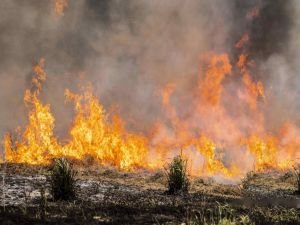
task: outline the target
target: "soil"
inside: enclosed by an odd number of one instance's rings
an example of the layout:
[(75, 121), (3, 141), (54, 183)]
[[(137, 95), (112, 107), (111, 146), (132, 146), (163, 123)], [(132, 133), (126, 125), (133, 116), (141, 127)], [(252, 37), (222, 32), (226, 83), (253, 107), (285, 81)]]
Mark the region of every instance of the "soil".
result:
[[(239, 218), (243, 216), (248, 216), (254, 224), (300, 224), (300, 196), (295, 193), (295, 181), (292, 173), (271, 171), (267, 173), (254, 174), (242, 183), (224, 184), (216, 182), (213, 178), (205, 177), (191, 177), (191, 187), (189, 193), (183, 193), (176, 195), (166, 195), (166, 178), (163, 171), (150, 172), (142, 170), (130, 173), (120, 172), (112, 168), (87, 167), (77, 167), (78, 179), (76, 186), (77, 198), (71, 201), (64, 201), (54, 202), (49, 192), (50, 186), (47, 178), (49, 174), (47, 168), (34, 166), (9, 164), (1, 164), (0, 201), (0, 224), (124, 224), (187, 224), (199, 217), (210, 217), (210, 213), (225, 208), (228, 215), (232, 212), (232, 217)], [(45, 190), (45, 199), (41, 194), (41, 190)]]

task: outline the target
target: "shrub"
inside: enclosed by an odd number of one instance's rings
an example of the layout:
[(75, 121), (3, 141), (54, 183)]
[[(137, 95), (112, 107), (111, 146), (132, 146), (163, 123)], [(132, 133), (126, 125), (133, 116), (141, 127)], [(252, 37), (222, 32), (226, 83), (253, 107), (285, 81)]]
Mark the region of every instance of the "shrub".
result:
[(184, 193), (188, 192), (189, 184), (189, 180), (187, 172), (187, 160), (183, 159), (182, 155), (178, 155), (180, 156), (176, 156), (168, 166), (166, 169), (167, 179), (168, 191), (166, 191), (170, 194), (176, 194), (180, 192)]
[(69, 200), (75, 198), (76, 193), (75, 192), (76, 176), (76, 172), (73, 168), (71, 164), (65, 159), (57, 159), (54, 163), (50, 170), (51, 175), (50, 176), (51, 193), (53, 197), (54, 200)]

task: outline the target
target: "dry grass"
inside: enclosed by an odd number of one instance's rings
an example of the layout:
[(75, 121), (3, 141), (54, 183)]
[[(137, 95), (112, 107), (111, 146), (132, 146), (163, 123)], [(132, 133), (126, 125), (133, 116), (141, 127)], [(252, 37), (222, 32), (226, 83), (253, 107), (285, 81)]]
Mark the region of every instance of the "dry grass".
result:
[(76, 172), (73, 168), (71, 164), (65, 159), (57, 159), (54, 163), (50, 170), (50, 175), (51, 193), (53, 197), (54, 200), (69, 200), (74, 199), (76, 194), (75, 190), (76, 176)]
[(180, 192), (185, 193), (187, 193), (189, 188), (190, 183), (189, 180), (187, 172), (187, 160), (183, 159), (184, 158), (180, 155), (174, 158), (166, 170), (167, 178), (168, 193), (171, 194), (176, 194)]
[(296, 194), (300, 195), (300, 164), (299, 164), (295, 166), (294, 169), (294, 174), (296, 181), (296, 186), (295, 184), (296, 188)]
[[(166, 179), (165, 173), (161, 171), (154, 174), (144, 171), (132, 173), (127, 173), (105, 168), (98, 168), (93, 172), (83, 168), (76, 177), (80, 179), (76, 182), (77, 190), (77, 197), (72, 201), (67, 202), (61, 201), (48, 201), (48, 192), (40, 189), (41, 195), (34, 198), (28, 198), (26, 212), (23, 205), (7, 205), (5, 213), (0, 206), (0, 220), (12, 225), (19, 224), (59, 224), (63, 225), (72, 224), (189, 224), (219, 224), (300, 224), (300, 212), (297, 206), (298, 196), (293, 194), (294, 190), (294, 178), (292, 173), (266, 174), (257, 173), (253, 176), (247, 176), (249, 188), (239, 193), (238, 184), (221, 184), (209, 178), (200, 178), (188, 177), (193, 181), (188, 193), (181, 195), (164, 195)], [(13, 166), (9, 165), (10, 170), (6, 180), (11, 188), (17, 185), (24, 185), (24, 178), (29, 178), (34, 174), (34, 169), (30, 170), (16, 181), (14, 177), (17, 173), (13, 170)], [(49, 184), (45, 179), (36, 180), (36, 189), (32, 189), (32, 179), (27, 179), (28, 190), (36, 191), (41, 183), (47, 188)], [(49, 172), (41, 170), (35, 172), (49, 176)], [(17, 171), (26, 171), (16, 167)], [(286, 188), (281, 187), (286, 184)]]

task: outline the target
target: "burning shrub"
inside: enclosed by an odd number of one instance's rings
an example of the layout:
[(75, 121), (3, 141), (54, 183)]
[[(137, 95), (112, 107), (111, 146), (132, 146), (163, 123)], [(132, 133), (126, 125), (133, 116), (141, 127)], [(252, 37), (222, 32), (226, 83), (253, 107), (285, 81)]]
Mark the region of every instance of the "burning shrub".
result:
[(67, 160), (62, 158), (63, 159), (57, 159), (54, 164), (50, 170), (51, 174), (50, 180), (51, 186), (51, 192), (54, 199), (55, 200), (69, 200), (75, 198), (76, 192), (75, 194), (76, 172), (72, 166)]
[(188, 192), (189, 184), (189, 180), (187, 172), (187, 160), (183, 159), (182, 155), (179, 155), (174, 158), (166, 170), (167, 176), (168, 193), (171, 194), (175, 194), (181, 192)]

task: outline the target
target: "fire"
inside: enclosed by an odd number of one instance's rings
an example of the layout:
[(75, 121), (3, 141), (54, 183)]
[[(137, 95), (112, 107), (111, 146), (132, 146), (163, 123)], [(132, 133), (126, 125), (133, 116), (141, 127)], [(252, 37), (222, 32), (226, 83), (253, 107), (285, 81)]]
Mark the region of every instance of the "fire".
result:
[(113, 117), (112, 122), (109, 122), (103, 107), (95, 96), (93, 96), (91, 90), (86, 90), (83, 95), (77, 95), (72, 93), (67, 89), (65, 93), (67, 99), (73, 102), (75, 106), (76, 115), (72, 127), (70, 131), (71, 139), (68, 144), (63, 147), (64, 151), (64, 155), (78, 159), (81, 159), (86, 156), (91, 156), (102, 164), (109, 164), (117, 167), (123, 170), (127, 170), (136, 167), (142, 167), (145, 161), (145, 157), (147, 152), (146, 147), (146, 140), (144, 137), (126, 132), (122, 121), (120, 117), (116, 116)]
[(50, 111), (50, 105), (45, 105), (40, 101), (39, 96), (42, 81), (46, 80), (46, 74), (43, 68), (45, 60), (41, 60), (37, 66), (33, 69), (36, 74), (31, 83), (37, 88), (33, 91), (28, 90), (26, 91), (24, 100), (29, 109), (28, 125), (21, 137), (21, 139), (13, 143), (12, 134), (7, 134), (4, 139), (5, 153), (6, 160), (11, 162), (35, 164), (45, 164), (49, 163), (51, 159), (59, 157), (68, 157), (78, 159), (82, 159), (87, 156), (91, 156), (96, 160), (103, 164), (115, 166), (123, 170), (127, 170), (134, 167), (142, 167), (146, 153), (146, 141), (144, 137), (126, 132), (124, 128), (122, 120), (115, 115), (111, 123), (108, 121), (107, 116), (102, 106), (94, 95), (93, 97), (91, 90), (87, 90), (83, 95), (77, 95), (72, 93), (67, 89), (65, 93), (67, 100), (74, 102), (76, 114), (70, 133), (71, 137), (67, 144), (63, 145), (58, 143), (53, 133), (55, 119)]
[(292, 167), (299, 157), (299, 153), (297, 149), (299, 146), (299, 137), (288, 137), (292, 139), (287, 143), (283, 143), (285, 142), (284, 137), (268, 136), (264, 137), (260, 137), (253, 134), (246, 141), (247, 147), (249, 151), (254, 155), (255, 159), (254, 167), (256, 171), (263, 171), (269, 169), (288, 169)]
[[(200, 67), (197, 81), (190, 91), (191, 97), (189, 101), (181, 100), (175, 83), (167, 83), (160, 91), (162, 109), (164, 113), (164, 118), (158, 119), (148, 134), (140, 134), (127, 131), (125, 121), (118, 115), (107, 113), (99, 100), (93, 93), (92, 87), (85, 87), (82, 94), (77, 94), (65, 89), (65, 95), (66, 101), (74, 105), (75, 116), (71, 125), (68, 139), (62, 142), (56, 138), (54, 133), (55, 119), (51, 112), (51, 106), (42, 102), (40, 96), (42, 85), (47, 76), (44, 67), (44, 58), (33, 69), (35, 75), (32, 81), (33, 88), (26, 91), (24, 100), (28, 110), (28, 124), (24, 130), (18, 129), (15, 134), (9, 133), (4, 138), (5, 159), (10, 162), (36, 164), (48, 164), (53, 158), (64, 157), (80, 160), (90, 157), (100, 165), (110, 165), (126, 171), (140, 168), (153, 169), (162, 168), (166, 162), (180, 152), (187, 158), (192, 161), (191, 170), (192, 175), (220, 175), (231, 178), (236, 178), (251, 169), (262, 171), (268, 169), (290, 169), (299, 157), (300, 137), (300, 130), (290, 122), (286, 122), (279, 131), (268, 131), (266, 127), (263, 109), (267, 102), (264, 84), (252, 74), (256, 66), (245, 50), (250, 38), (246, 31), (235, 45), (239, 53), (237, 59), (230, 58), (228, 54), (211, 52), (204, 54), (200, 57)], [(64, 8), (69, 4), (66, 0), (55, 0), (55, 8), (57, 15), (63, 15)], [(259, 15), (259, 9), (255, 8), (246, 17), (252, 20)]]
[(263, 169), (271, 168), (278, 163), (276, 158), (277, 154), (276, 143), (276, 139), (272, 137), (268, 137), (264, 140), (254, 135), (251, 135), (247, 141), (247, 147), (250, 153), (251, 152), (254, 156), (255, 154), (255, 167), (254, 165), (255, 170), (260, 171), (265, 170)]
[(68, 5), (68, 0), (54, 0), (54, 9), (57, 16), (62, 16), (64, 15), (64, 11), (65, 9)]
[(260, 13), (260, 9), (259, 7), (255, 7), (253, 8), (247, 13), (246, 17), (248, 20), (252, 20), (258, 17)]
[(239, 169), (234, 166), (227, 168), (224, 166), (222, 162), (217, 159), (216, 152), (217, 147), (215, 143), (211, 140), (204, 136), (201, 136), (197, 141), (196, 146), (198, 151), (204, 156), (206, 160), (205, 161), (203, 170), (204, 174), (208, 174), (210, 175), (218, 173), (223, 174), (228, 177), (233, 177), (239, 174), (240, 173)]
[(249, 38), (249, 34), (247, 33), (246, 32), (236, 44), (235, 47), (238, 48), (242, 48), (247, 42), (248, 44)]
[[(120, 116), (107, 114), (96, 96), (94, 96), (91, 87), (86, 87), (83, 94), (76, 94), (67, 89), (65, 93), (66, 101), (74, 103), (75, 116), (70, 129), (69, 139), (62, 144), (57, 139), (54, 134), (55, 119), (51, 112), (50, 105), (41, 103), (40, 96), (42, 84), (46, 79), (43, 58), (33, 69), (35, 76), (32, 80), (33, 88), (26, 91), (24, 100), (29, 111), (28, 118), (28, 124), (23, 133), (18, 131), (20, 138), (15, 138), (14, 134), (7, 134), (4, 139), (5, 155), (6, 160), (10, 162), (37, 164), (48, 164), (53, 158), (62, 157), (67, 157), (80, 160), (90, 157), (102, 165), (111, 165), (123, 170), (132, 170), (136, 168), (145, 168), (152, 169), (161, 168), (167, 160), (180, 150), (185, 157), (193, 159), (192, 174), (197, 175), (205, 174), (210, 175), (219, 174), (228, 177), (239, 177), (245, 169), (233, 160), (224, 159), (229, 155), (235, 156), (227, 150), (234, 147), (246, 150), (245, 157), (254, 157), (254, 169), (259, 171), (271, 168), (283, 169), (290, 168), (294, 159), (298, 157), (297, 149), (300, 145), (300, 140), (297, 128), (291, 125), (285, 125), (278, 135), (266, 135), (263, 126), (263, 118), (257, 106), (260, 97), (264, 97), (262, 83), (253, 81), (249, 70), (246, 55), (241, 55), (236, 65), (240, 70), (243, 78), (241, 81), (244, 85), (243, 94), (239, 101), (248, 105), (251, 110), (250, 116), (257, 120), (256, 126), (252, 126), (241, 124), (229, 115), (224, 106), (223, 96), (227, 94), (223, 84), (226, 77), (232, 74), (232, 66), (227, 55), (210, 53), (203, 56), (201, 65), (204, 69), (199, 76), (199, 83), (195, 90), (195, 97), (189, 118), (182, 117), (172, 103), (171, 99), (176, 91), (176, 85), (170, 84), (161, 90), (162, 103), (171, 126), (166, 125), (163, 121), (158, 121), (149, 136), (132, 133), (126, 130), (124, 122)], [(241, 130), (248, 129), (249, 135)]]
[(21, 163), (40, 164), (48, 163), (51, 158), (57, 155), (57, 151), (60, 149), (56, 139), (55, 138), (53, 132), (55, 119), (54, 118), (50, 111), (50, 105), (44, 105), (39, 99), (40, 90), (42, 81), (46, 80), (46, 75), (43, 69), (44, 64), (44, 60), (42, 58), (39, 63), (33, 69), (36, 75), (32, 80), (35, 90), (31, 91), (27, 90), (25, 94), (24, 100), (29, 111), (28, 118), (28, 125), (24, 132), (21, 136), (21, 140), (17, 140), (16, 142), (13, 142), (12, 134), (7, 134), (4, 139), (5, 153), (6, 160), (9, 161)]
[(222, 93), (222, 86), (221, 84), (226, 75), (230, 75), (232, 66), (229, 62), (229, 57), (225, 54), (217, 55), (211, 54), (205, 55), (204, 60), (208, 63), (207, 68), (206, 75), (204, 78), (204, 80), (200, 81), (200, 86), (201, 96), (203, 96), (205, 100), (206, 101), (213, 105), (214, 105), (218, 104)]
[(249, 57), (245, 54), (241, 54), (237, 63), (237, 65), (239, 68), (243, 77), (242, 78), (244, 86), (245, 84), (246, 90), (247, 88), (246, 93), (240, 93), (241, 97), (244, 98), (252, 110), (256, 110), (257, 106), (257, 98), (261, 97), (264, 98), (264, 89), (263, 85), (260, 81), (256, 82), (253, 81), (252, 77), (247, 65), (247, 57)]

